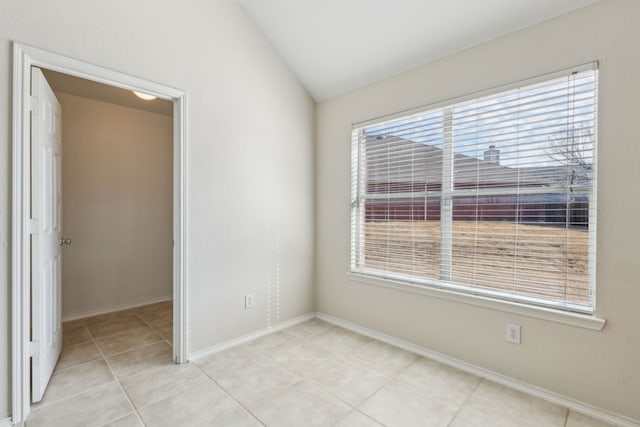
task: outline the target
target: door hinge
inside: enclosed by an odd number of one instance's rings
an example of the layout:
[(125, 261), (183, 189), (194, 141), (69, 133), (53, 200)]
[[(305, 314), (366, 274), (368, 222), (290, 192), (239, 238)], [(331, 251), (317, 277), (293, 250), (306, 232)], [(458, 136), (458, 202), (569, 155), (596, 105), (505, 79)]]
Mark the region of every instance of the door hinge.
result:
[(31, 95), (30, 98), (30, 110), (35, 114), (33, 115), (37, 114), (39, 105), (39, 99), (37, 96), (33, 95)]
[(35, 219), (31, 218), (30, 220), (29, 218), (29, 231), (28, 229), (29, 234), (36, 234), (39, 230), (39, 223), (37, 219)]
[(38, 343), (34, 341), (30, 341), (29, 344), (29, 356), (32, 357), (36, 356), (38, 353), (39, 352)]

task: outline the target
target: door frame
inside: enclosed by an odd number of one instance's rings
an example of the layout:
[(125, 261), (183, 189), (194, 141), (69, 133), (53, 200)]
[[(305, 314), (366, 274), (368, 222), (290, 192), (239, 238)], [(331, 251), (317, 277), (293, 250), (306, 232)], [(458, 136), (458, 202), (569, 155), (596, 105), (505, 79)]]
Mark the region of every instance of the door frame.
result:
[(173, 358), (176, 363), (187, 362), (187, 278), (186, 267), (187, 245), (187, 174), (188, 170), (187, 153), (187, 95), (184, 91), (19, 43), (13, 42), (12, 167), (12, 303), (12, 423), (20, 423), (27, 419), (30, 411), (30, 357), (31, 299), (30, 276), (31, 269), (30, 248), (31, 169), (30, 158), (30, 108), (31, 66), (39, 67), (129, 90), (144, 92), (173, 102), (173, 304), (174, 308), (173, 347)]

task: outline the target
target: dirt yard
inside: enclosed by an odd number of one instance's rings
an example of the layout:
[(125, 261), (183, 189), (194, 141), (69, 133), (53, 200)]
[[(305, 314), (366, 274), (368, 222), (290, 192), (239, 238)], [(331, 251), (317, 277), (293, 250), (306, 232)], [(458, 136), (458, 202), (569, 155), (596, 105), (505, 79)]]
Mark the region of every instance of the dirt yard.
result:
[[(452, 269), (452, 282), (462, 284), (510, 290), (521, 294), (550, 296), (578, 302), (589, 300), (588, 265), (588, 232), (583, 230), (568, 230), (553, 227), (496, 222), (485, 222), (476, 224), (471, 222), (455, 222), (453, 226)], [(365, 222), (365, 264), (370, 267), (401, 273), (409, 271), (418, 276), (439, 280), (440, 272), (440, 221), (414, 223), (413, 222)], [(481, 272), (486, 269), (491, 270), (495, 280), (487, 282)], [(401, 255), (387, 262), (387, 249)], [(402, 267), (390, 266), (396, 263)]]

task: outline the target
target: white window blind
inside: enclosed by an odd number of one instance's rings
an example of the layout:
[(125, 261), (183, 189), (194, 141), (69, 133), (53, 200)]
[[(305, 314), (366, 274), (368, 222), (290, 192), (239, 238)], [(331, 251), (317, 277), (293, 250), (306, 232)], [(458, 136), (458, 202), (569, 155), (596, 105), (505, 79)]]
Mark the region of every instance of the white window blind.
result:
[(450, 289), (457, 291), (573, 311), (592, 313), (594, 308), (595, 248), (595, 176), (597, 84), (596, 63), (495, 90), (491, 94), (439, 105), (354, 126), (352, 134), (352, 200), (351, 269), (354, 273)]

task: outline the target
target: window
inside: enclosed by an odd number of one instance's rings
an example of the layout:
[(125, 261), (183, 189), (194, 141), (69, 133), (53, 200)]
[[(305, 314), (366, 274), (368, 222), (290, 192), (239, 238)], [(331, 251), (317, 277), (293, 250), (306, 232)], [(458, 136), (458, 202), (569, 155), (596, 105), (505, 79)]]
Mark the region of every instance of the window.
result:
[(353, 126), (352, 134), (352, 193), (351, 272), (357, 274), (571, 311), (593, 313), (595, 278), (595, 196), (597, 76), (596, 63), (498, 89), (487, 95), (442, 104)]

